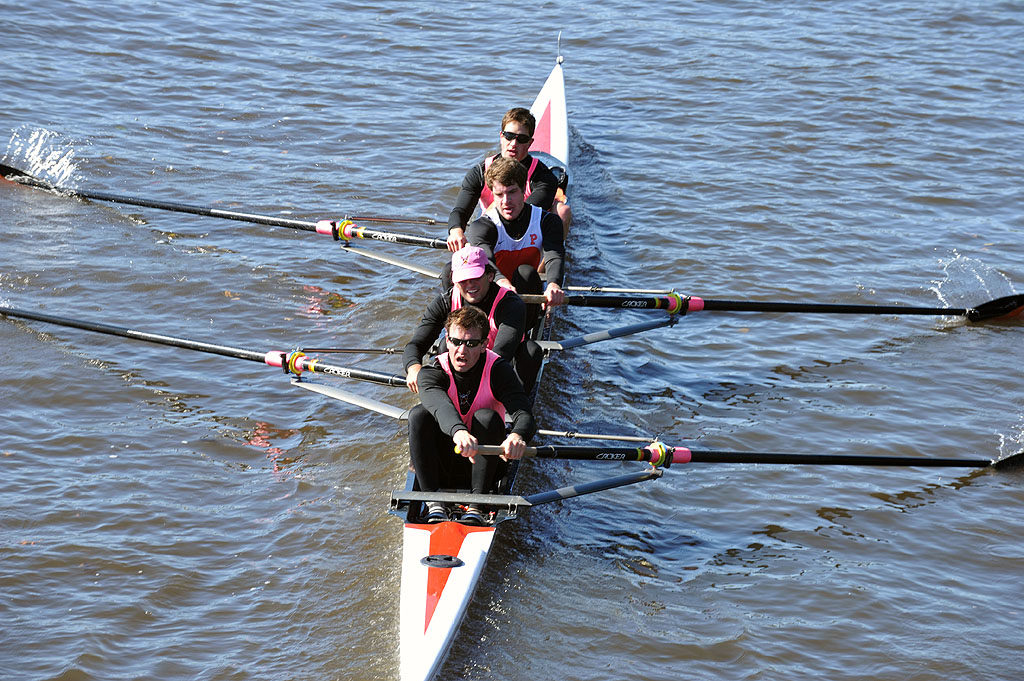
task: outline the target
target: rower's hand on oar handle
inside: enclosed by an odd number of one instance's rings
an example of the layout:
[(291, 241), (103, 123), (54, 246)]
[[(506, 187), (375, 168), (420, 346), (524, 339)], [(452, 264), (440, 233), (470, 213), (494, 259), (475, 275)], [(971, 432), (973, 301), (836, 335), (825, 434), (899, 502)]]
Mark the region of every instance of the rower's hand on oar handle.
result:
[(414, 364), (407, 369), (406, 384), (410, 391), (418, 394), (418, 381), (417, 383), (418, 374), (422, 367), (422, 364)]
[(475, 463), (475, 458), (478, 452), (478, 441), (468, 430), (460, 429), (453, 436), (453, 440), (455, 444), (455, 453), (467, 458), (471, 463)]
[(516, 433), (510, 433), (501, 445), (504, 453), (500, 458), (505, 461), (513, 460), (522, 458), (526, 449), (526, 443), (520, 435)]
[(548, 308), (563, 305), (565, 301), (565, 292), (556, 282), (550, 282), (547, 287), (544, 293), (545, 301), (545, 308)]
[(449, 234), (447, 240), (447, 246), (449, 251), (454, 253), (461, 249), (468, 243), (465, 237), (464, 229), (460, 227), (456, 227), (449, 230)]

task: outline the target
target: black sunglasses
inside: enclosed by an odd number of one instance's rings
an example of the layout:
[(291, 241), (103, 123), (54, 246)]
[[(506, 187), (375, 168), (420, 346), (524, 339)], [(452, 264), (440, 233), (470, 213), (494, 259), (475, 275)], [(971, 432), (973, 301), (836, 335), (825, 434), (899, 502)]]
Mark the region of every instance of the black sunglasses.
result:
[(515, 141), (520, 144), (525, 144), (531, 141), (533, 138), (525, 134), (519, 134), (508, 131), (502, 130), (500, 134), (506, 141)]
[(468, 348), (475, 348), (485, 344), (485, 339), (465, 339), (449, 337), (446, 340), (456, 347), (465, 345)]

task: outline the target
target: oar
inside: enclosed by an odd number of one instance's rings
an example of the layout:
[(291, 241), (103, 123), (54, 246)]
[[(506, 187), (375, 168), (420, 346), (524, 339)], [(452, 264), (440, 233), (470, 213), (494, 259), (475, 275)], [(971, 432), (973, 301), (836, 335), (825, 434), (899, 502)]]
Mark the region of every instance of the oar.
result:
[(304, 371), (308, 371), (392, 386), (406, 386), (405, 377), (368, 370), (357, 369), (328, 364), (310, 358), (301, 352), (268, 351), (260, 352), (157, 334), (101, 323), (78, 320), (41, 313), (0, 306), (0, 314), (10, 317), (22, 318), (111, 335), (253, 361), (281, 368), (287, 373), (299, 375)]
[[(386, 241), (447, 249), (447, 240), (412, 235), (363, 236), (362, 230), (351, 221), (385, 221), (436, 225), (438, 221), (427, 218), (379, 218), (371, 216), (353, 216), (341, 221), (322, 220), (318, 222), (304, 221), (165, 201), (86, 190), (71, 189), (52, 185), (19, 169), (0, 163), (0, 176), (16, 178), (19, 183), (68, 195), (86, 199), (152, 208), (169, 211), (255, 223), (320, 233), (348, 241), (352, 238), (375, 238)], [(386, 233), (370, 231), (373, 235), (382, 235)]]
[[(983, 459), (860, 455), (808, 454), (725, 451), (713, 450), (693, 450), (683, 447), (672, 447), (658, 442), (644, 447), (633, 448), (625, 447), (575, 446), (552, 445), (526, 448), (525, 456), (538, 458), (613, 461), (645, 461), (657, 466), (667, 466), (692, 462), (707, 463), (787, 464), (810, 465), (881, 466), (945, 467), (1002, 467), (1011, 463), (1016, 464), (1024, 460), (1024, 450), (999, 460)], [(480, 445), (477, 450), (486, 455), (502, 455), (504, 450), (498, 445)]]
[[(571, 295), (564, 296), (564, 305), (591, 307), (631, 309), (645, 310), (650, 309), (658, 309), (665, 310), (670, 314), (676, 314), (684, 311), (685, 298), (674, 292), (670, 292), (663, 296), (618, 295), (611, 296)], [(539, 294), (519, 294), (523, 301), (529, 304), (543, 304), (546, 300), (544, 296)]]
[[(662, 309), (671, 314), (683, 314), (705, 310), (711, 311), (802, 313), (900, 315), (966, 316), (969, 321), (975, 322), (1002, 317), (1014, 317), (1024, 315), (1024, 294), (1017, 294), (1001, 297), (970, 308), (921, 307), (896, 305), (835, 304), (741, 301), (704, 299), (694, 296), (681, 296), (675, 292), (662, 296), (603, 296), (571, 295), (565, 296), (565, 304), (588, 307), (631, 309)], [(535, 294), (520, 295), (526, 303), (544, 303), (544, 297)]]

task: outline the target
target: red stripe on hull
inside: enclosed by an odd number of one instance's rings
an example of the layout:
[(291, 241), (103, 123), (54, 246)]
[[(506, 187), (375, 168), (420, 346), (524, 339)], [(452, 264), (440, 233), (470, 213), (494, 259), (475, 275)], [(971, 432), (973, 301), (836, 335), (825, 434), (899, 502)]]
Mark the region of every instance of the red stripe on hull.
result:
[(536, 128), (534, 132), (534, 140), (531, 146), (531, 150), (539, 152), (550, 153), (552, 144), (551, 139), (551, 103), (548, 101), (543, 112), (536, 122)]
[[(409, 524), (409, 526), (430, 530), (429, 555), (439, 555), (458, 556), (465, 538), (469, 534), (473, 532), (493, 532), (494, 527), (478, 527), (465, 525), (455, 522), (444, 522), (436, 524), (427, 525), (417, 524)], [(426, 631), (448, 580), (452, 568), (445, 568), (429, 567), (428, 571), (424, 629)]]

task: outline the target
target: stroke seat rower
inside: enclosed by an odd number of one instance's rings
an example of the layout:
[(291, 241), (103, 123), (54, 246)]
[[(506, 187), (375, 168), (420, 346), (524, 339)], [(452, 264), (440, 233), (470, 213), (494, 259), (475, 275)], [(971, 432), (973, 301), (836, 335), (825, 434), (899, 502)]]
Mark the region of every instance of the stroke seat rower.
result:
[[(450, 313), (445, 322), (446, 350), (418, 372), (418, 393), (421, 401), (408, 415), (410, 455), (419, 491), (435, 492), (450, 489), (468, 489), (473, 495), (496, 492), (495, 484), (504, 474), (507, 461), (521, 458), (528, 441), (537, 431), (527, 394), (509, 362), (484, 346), (489, 326), (485, 314), (473, 306), (466, 306)], [(451, 519), (452, 510), (440, 502), (428, 502), (422, 514), (426, 522), (439, 522)], [(483, 510), (471, 504), (459, 518), (466, 523), (484, 522)], [(478, 455), (478, 444), (499, 444), (505, 452), (500, 458)]]

